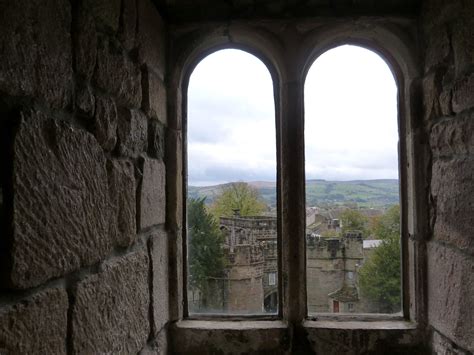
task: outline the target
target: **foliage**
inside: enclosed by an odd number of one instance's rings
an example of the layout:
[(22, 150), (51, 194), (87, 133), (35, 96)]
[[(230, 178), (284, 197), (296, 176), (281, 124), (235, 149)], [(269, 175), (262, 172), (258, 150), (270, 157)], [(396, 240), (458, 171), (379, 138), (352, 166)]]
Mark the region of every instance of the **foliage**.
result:
[(368, 235), (367, 230), (368, 218), (358, 211), (351, 209), (347, 209), (341, 213), (340, 217), (341, 223), (341, 232), (343, 236), (346, 232), (358, 230), (362, 232), (362, 236), (365, 237)]
[(393, 235), (400, 236), (400, 205), (395, 205), (386, 210), (385, 214), (373, 220), (373, 223), (371, 227), (373, 234), (379, 239), (386, 239)]
[(329, 229), (321, 232), (321, 237), (328, 238), (333, 237), (337, 237), (338, 235), (337, 231), (334, 229)]
[(380, 312), (393, 313), (399, 311), (401, 304), (401, 270), (400, 255), (401, 251), (400, 240), (400, 209), (398, 205), (392, 207), (382, 216), (375, 223), (374, 230), (378, 238), (382, 239), (382, 244), (375, 249), (359, 271), (359, 281), (362, 293), (374, 302), (379, 303), (381, 307)]
[(225, 186), (219, 196), (215, 200), (211, 208), (211, 212), (216, 218), (223, 217), (230, 217), (234, 215), (234, 210), (239, 210), (241, 216), (253, 216), (261, 214), (266, 209), (266, 205), (261, 201), (257, 190), (246, 183), (242, 182), (236, 182)]
[(188, 221), (188, 249), (189, 271), (189, 282), (192, 287), (198, 289), (205, 294), (208, 278), (213, 277), (222, 277), (225, 265), (223, 247), (224, 238), (214, 218), (206, 209), (204, 201), (204, 197), (199, 199), (188, 199), (187, 211)]

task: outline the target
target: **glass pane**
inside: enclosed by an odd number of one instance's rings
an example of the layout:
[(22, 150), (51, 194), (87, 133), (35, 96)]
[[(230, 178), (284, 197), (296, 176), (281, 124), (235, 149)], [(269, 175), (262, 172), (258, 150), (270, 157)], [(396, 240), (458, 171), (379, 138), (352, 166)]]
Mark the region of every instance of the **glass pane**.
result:
[(308, 73), (305, 86), (306, 225), (307, 265), (307, 297), (309, 313), (395, 313), (401, 311), (400, 221), (398, 167), (397, 90), (392, 73), (383, 59), (371, 51), (355, 46), (341, 46), (326, 52), (314, 62)]
[(278, 304), (276, 190), (276, 142), (273, 85), (269, 71), (259, 59), (245, 52), (237, 50), (223, 50), (214, 53), (202, 60), (191, 75), (188, 91), (187, 163), (188, 169), (187, 224), (188, 280), (187, 289), (189, 314), (215, 313), (220, 314), (253, 314), (276, 313)]

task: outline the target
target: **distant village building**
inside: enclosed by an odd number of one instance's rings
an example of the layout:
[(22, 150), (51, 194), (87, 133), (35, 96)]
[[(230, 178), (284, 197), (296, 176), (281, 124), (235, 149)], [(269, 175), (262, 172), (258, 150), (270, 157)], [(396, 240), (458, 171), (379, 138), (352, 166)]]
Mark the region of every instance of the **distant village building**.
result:
[[(206, 312), (248, 314), (265, 312), (274, 314), (278, 309), (277, 218), (264, 216), (247, 217), (240, 216), (237, 211), (234, 217), (221, 217), (219, 224), (225, 238), (223, 247), (227, 263), (224, 277), (209, 279), (208, 295), (206, 295)], [(307, 285), (308, 309), (310, 313), (325, 312), (368, 312), (377, 311), (377, 305), (372, 304), (361, 295), (358, 286), (358, 271), (373, 249), (382, 242), (378, 240), (363, 240), (360, 231), (347, 232), (343, 237), (323, 238), (318, 234), (316, 235), (309, 230), (307, 234)], [(314, 216), (313, 222), (320, 220), (325, 229), (333, 229), (339, 231), (341, 227), (339, 219)], [(199, 300), (193, 295), (195, 301), (190, 308), (199, 311)]]

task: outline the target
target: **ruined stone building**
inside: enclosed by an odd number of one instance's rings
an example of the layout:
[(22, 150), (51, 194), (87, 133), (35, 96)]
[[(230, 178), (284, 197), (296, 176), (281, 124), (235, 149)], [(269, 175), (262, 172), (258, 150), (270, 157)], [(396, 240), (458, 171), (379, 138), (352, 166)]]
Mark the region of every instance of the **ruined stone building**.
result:
[[(275, 354), (469, 354), (474, 352), (474, 200), (474, 0), (232, 0), (1, 0), (0, 5), (0, 354), (165, 354), (268, 353)], [(370, 317), (357, 316), (308, 317), (306, 272), (304, 169), (304, 79), (310, 65), (320, 54), (343, 43), (363, 46), (378, 53), (390, 66), (398, 86), (398, 109), (402, 227), (403, 302), (401, 315)], [(190, 317), (186, 297), (186, 266), (183, 197), (186, 191), (186, 150), (187, 84), (193, 69), (204, 56), (223, 48), (239, 48), (259, 57), (273, 76), (277, 141), (277, 228), (278, 306), (275, 316), (237, 317)]]
[[(243, 314), (276, 313), (278, 301), (277, 226), (277, 219), (273, 217), (257, 216), (220, 217), (220, 228), (225, 238), (224, 246), (226, 270), (224, 278), (209, 278), (205, 306), (200, 303), (202, 295), (192, 290), (187, 291), (192, 293), (188, 298), (188, 305), (192, 312)], [(361, 295), (357, 281), (358, 271), (380, 240), (363, 240), (360, 231), (337, 238), (319, 238), (308, 235), (306, 259), (307, 267), (307, 292), (309, 313), (331, 312), (336, 313), (370, 313), (377, 312), (379, 306)], [(333, 225), (335, 220), (330, 220), (328, 224)]]

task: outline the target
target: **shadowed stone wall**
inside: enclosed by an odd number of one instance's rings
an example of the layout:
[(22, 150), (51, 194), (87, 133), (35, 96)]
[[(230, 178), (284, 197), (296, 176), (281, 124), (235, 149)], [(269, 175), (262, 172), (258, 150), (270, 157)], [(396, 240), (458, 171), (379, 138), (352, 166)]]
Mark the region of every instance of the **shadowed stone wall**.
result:
[(0, 354), (37, 353), (51, 354), (136, 353), (167, 353), (166, 329), (169, 316), (168, 281), (168, 234), (165, 227), (166, 209), (164, 149), (167, 121), (165, 75), (165, 27), (160, 15), (150, 0), (41, 0), (0, 1), (0, 116), (1, 142), (0, 309)]
[(428, 257), (428, 320), (432, 337), (433, 351), (440, 354), (464, 354), (474, 351), (474, 171), (474, 2), (467, 0), (446, 1), (428, 0), (424, 2), (421, 25), (425, 58), (423, 88), (424, 118), (423, 122), (431, 153), (430, 214), (431, 236), (427, 249)]

